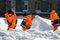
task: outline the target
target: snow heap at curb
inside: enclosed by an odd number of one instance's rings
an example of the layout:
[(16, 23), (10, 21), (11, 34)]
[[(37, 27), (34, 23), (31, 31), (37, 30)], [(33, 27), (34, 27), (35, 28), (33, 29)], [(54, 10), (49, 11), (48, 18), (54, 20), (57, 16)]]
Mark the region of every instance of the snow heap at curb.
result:
[(58, 39), (59, 40), (60, 38), (60, 31), (56, 32), (52, 32), (52, 28), (51, 21), (47, 19), (45, 19), (39, 16), (35, 16), (34, 20), (33, 21), (33, 25), (32, 23), (31, 29), (27, 30), (29, 31), (23, 32), (20, 25), (23, 19), (18, 19), (17, 25), (15, 30), (7, 30), (7, 25), (8, 27), (6, 20), (5, 22), (5, 18), (0, 18), (0, 40), (54, 40)]

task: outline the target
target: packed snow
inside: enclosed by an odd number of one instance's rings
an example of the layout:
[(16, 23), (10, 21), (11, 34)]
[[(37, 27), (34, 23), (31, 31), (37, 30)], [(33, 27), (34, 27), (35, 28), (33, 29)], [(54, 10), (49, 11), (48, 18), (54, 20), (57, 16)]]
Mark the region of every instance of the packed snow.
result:
[(0, 40), (60, 40), (60, 30), (56, 31), (58, 32), (53, 32), (53, 26), (51, 24), (51, 20), (43, 18), (37, 15), (36, 15), (34, 19), (33, 18), (33, 22), (31, 27), (32, 28), (28, 30), (24, 32), (24, 30), (23, 32), (20, 25), (23, 19), (23, 17), (18, 16), (20, 17), (18, 17), (16, 29), (12, 30), (7, 30), (8, 26), (6, 21), (5, 18), (1, 17), (3, 18), (0, 18)]

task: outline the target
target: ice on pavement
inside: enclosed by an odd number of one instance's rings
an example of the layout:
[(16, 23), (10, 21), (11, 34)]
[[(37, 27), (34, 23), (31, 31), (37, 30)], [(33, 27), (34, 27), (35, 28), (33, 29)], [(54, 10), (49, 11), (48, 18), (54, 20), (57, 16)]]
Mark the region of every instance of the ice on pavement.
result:
[(27, 31), (23, 32), (20, 25), (23, 19), (19, 19), (18, 17), (17, 25), (15, 30), (7, 30), (8, 27), (6, 26), (8, 26), (6, 20), (5, 22), (5, 18), (0, 18), (0, 40), (57, 40), (58, 39), (59, 40), (60, 38), (60, 31), (56, 32), (52, 32), (52, 28), (53, 28), (51, 24), (51, 21), (49, 20), (36, 15), (34, 19), (33, 18), (33, 23), (31, 27), (32, 28)]

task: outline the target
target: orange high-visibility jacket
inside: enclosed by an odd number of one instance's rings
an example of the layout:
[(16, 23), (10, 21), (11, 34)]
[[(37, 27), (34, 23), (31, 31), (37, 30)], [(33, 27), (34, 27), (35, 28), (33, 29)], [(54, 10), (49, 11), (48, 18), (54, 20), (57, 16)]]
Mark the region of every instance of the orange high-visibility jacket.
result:
[[(55, 11), (56, 10), (52, 10), (52, 12), (50, 12), (50, 17), (51, 21), (54, 21), (59, 19), (59, 17)], [(54, 25), (53, 30), (54, 31), (56, 31), (58, 29), (58, 25)]]
[(6, 20), (10, 23), (16, 23), (17, 17), (15, 13), (13, 15), (9, 16), (8, 12), (6, 12), (5, 15)]
[(26, 21), (26, 26), (30, 26), (32, 23), (32, 19), (33, 19), (32, 15), (26, 15), (28, 16), (24, 16), (24, 18)]
[(53, 21), (59, 19), (59, 17), (55, 11), (56, 10), (52, 10), (52, 12), (50, 12), (50, 19)]

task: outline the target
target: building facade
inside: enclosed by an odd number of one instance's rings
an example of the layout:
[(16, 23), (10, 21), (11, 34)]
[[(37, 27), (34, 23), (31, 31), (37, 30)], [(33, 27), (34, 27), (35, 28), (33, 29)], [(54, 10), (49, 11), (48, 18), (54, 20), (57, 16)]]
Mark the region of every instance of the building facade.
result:
[(50, 14), (48, 12), (49, 10), (54, 9), (58, 11), (60, 14), (60, 0), (0, 0), (0, 12), (2, 12), (2, 13), (8, 9), (11, 8), (15, 10), (16, 12), (20, 14), (21, 13), (25, 12), (29, 12), (35, 14), (35, 13), (38, 14)]

